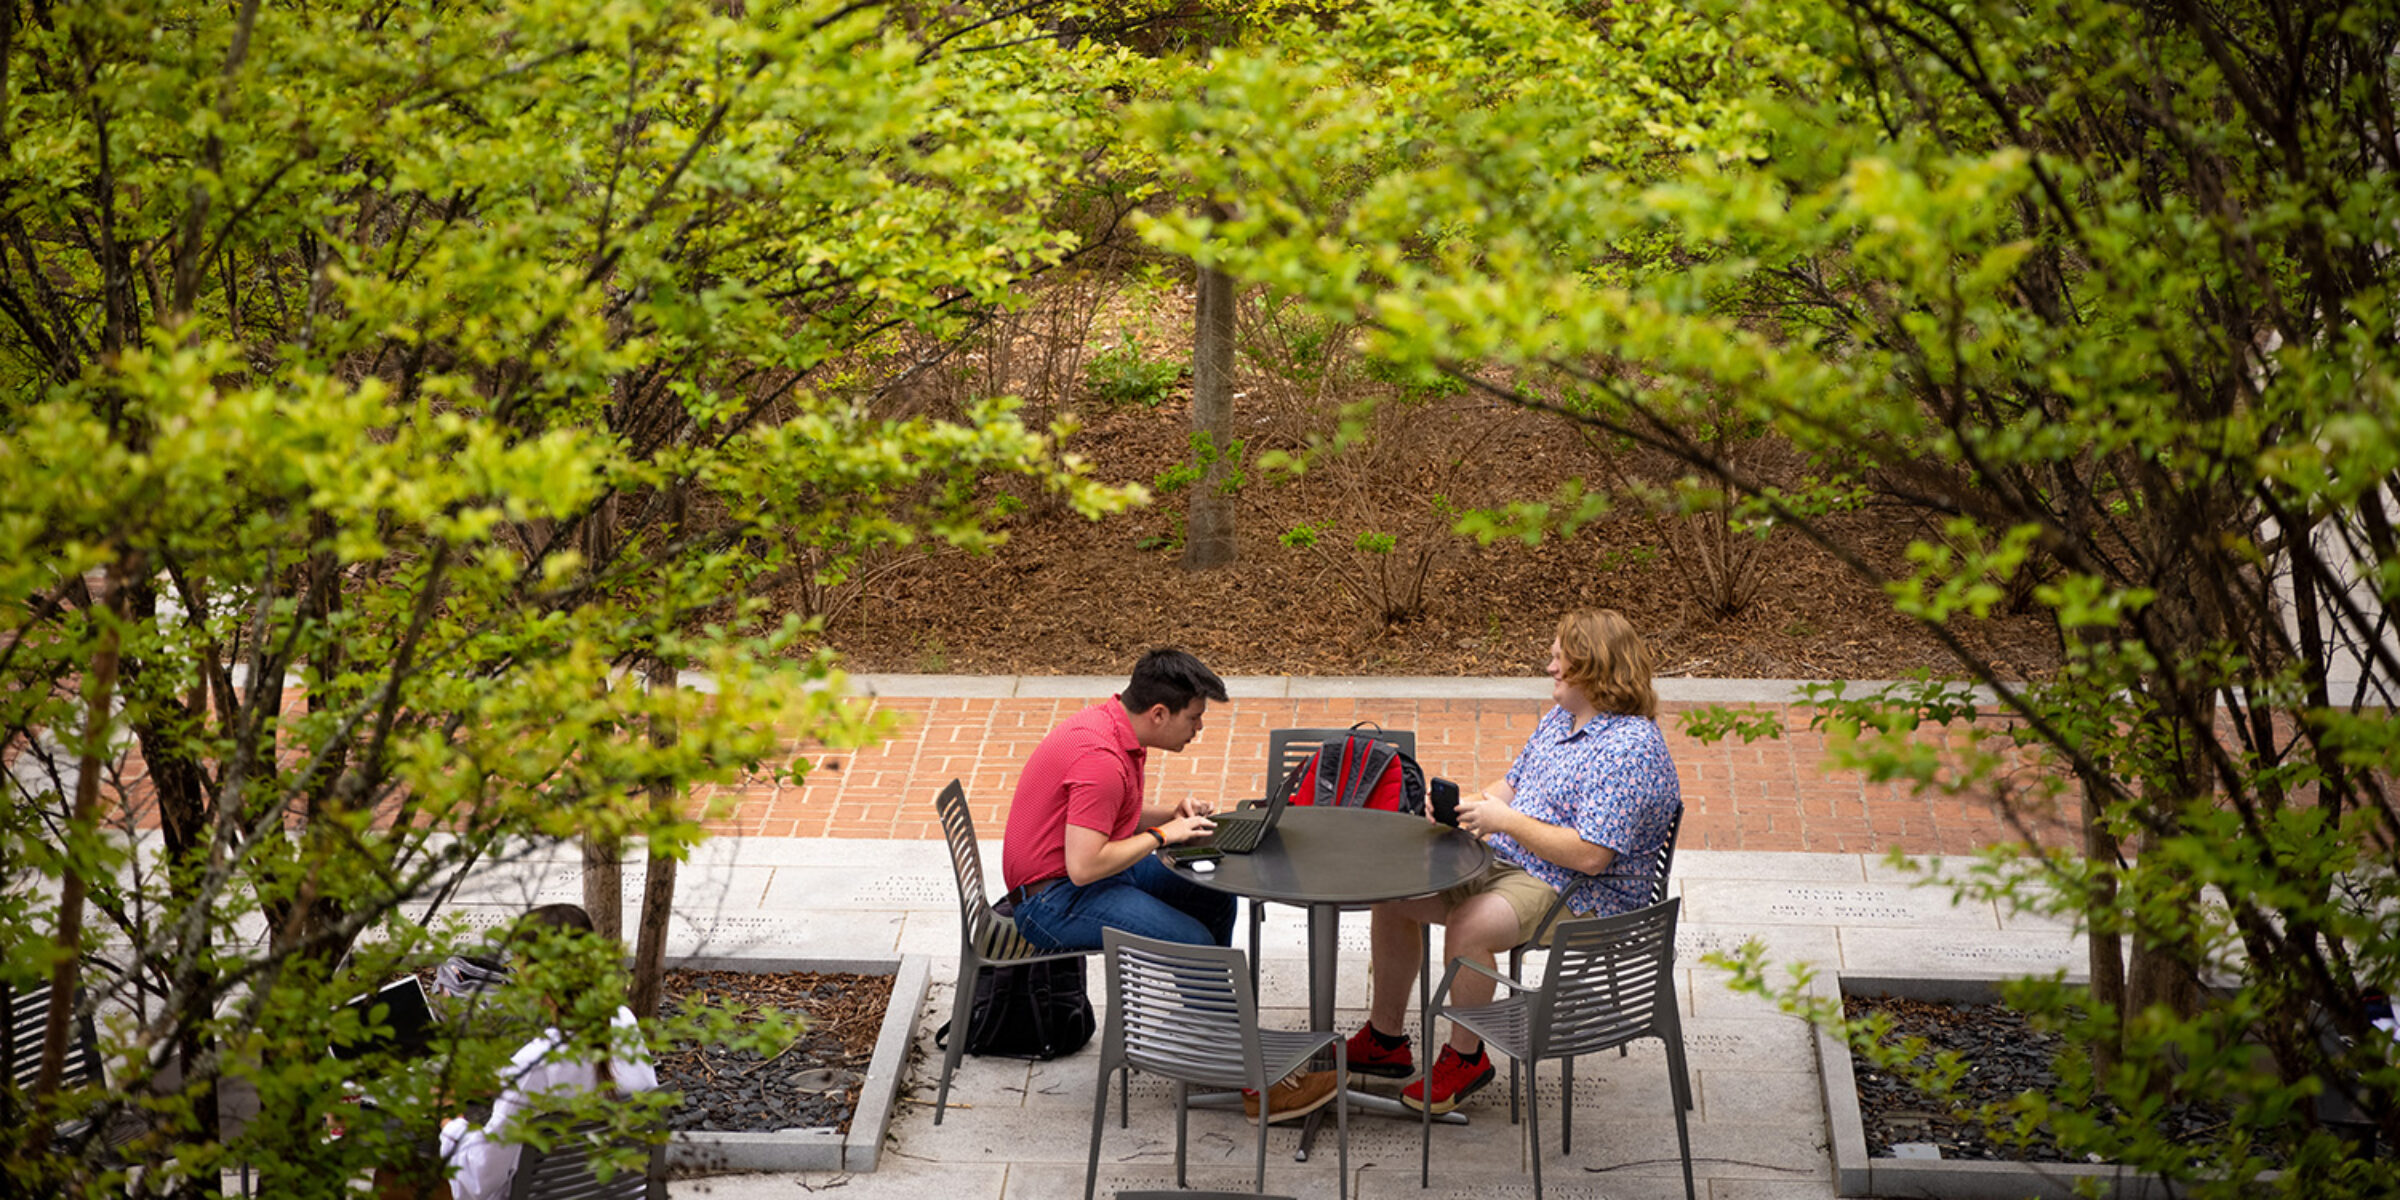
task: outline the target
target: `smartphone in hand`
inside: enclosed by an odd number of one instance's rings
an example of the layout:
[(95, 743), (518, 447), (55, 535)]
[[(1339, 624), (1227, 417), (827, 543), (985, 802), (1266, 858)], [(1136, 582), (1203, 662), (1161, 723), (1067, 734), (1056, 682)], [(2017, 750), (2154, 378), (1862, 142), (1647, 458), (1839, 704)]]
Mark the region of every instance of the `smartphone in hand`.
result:
[(1439, 823), (1455, 829), (1459, 823), (1460, 788), (1454, 781), (1437, 777), (1429, 780), (1429, 797), (1432, 818)]

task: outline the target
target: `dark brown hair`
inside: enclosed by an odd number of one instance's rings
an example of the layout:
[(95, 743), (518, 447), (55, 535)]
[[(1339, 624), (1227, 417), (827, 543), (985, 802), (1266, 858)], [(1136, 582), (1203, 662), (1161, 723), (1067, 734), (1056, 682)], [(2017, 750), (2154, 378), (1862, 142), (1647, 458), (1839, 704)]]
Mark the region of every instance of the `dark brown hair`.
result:
[(539, 906), (525, 913), (518, 921), (509, 939), (512, 944), (529, 941), (545, 930), (573, 931), (588, 934), (595, 932), (595, 924), (586, 910), (579, 905), (562, 903)]
[(1129, 714), (1139, 715), (1163, 703), (1171, 713), (1181, 714), (1198, 698), (1223, 703), (1229, 696), (1220, 678), (1193, 655), (1175, 648), (1158, 648), (1148, 652), (1139, 660), (1126, 687), (1120, 695), (1120, 702)]

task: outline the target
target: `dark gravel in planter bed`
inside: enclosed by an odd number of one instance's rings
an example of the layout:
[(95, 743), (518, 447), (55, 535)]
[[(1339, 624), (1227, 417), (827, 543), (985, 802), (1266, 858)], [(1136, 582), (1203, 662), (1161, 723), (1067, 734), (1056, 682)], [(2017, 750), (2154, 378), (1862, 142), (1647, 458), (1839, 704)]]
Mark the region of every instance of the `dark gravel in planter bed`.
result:
[[(1981, 1105), (2003, 1103), (2024, 1091), (2049, 1089), (2058, 1082), (2051, 1063), (2064, 1048), (2064, 1038), (2034, 1029), (2022, 1015), (2000, 1004), (1927, 1002), (1887, 996), (1844, 995), (1846, 1014), (1854, 1020), (1879, 1011), (1890, 1016), (1894, 1041), (1913, 1036), (1926, 1039), (1927, 1050), (1915, 1063), (1930, 1066), (1934, 1055), (1944, 1050), (1958, 1051), (1970, 1068), (1958, 1084), (1953, 1108), (1853, 1055), (1853, 1066), (1869, 1156), (1891, 1158), (1894, 1143), (1931, 1143), (1944, 1159), (2064, 1162), (2069, 1157), (2040, 1134), (2025, 1144), (1996, 1142), (1972, 1116)], [(2165, 1126), (2178, 1140), (2197, 1141), (2223, 1127), (2225, 1114), (2196, 1104), (2177, 1104), (2166, 1110)]]
[(888, 975), (794, 972), (769, 974), (679, 970), (667, 972), (662, 1009), (672, 1013), (689, 999), (753, 1009), (770, 1007), (805, 1015), (806, 1027), (796, 1041), (773, 1055), (689, 1045), (660, 1050), (656, 1058), (662, 1086), (682, 1094), (668, 1121), (676, 1131), (765, 1132), (805, 1128), (848, 1129), (874, 1049), (894, 980)]

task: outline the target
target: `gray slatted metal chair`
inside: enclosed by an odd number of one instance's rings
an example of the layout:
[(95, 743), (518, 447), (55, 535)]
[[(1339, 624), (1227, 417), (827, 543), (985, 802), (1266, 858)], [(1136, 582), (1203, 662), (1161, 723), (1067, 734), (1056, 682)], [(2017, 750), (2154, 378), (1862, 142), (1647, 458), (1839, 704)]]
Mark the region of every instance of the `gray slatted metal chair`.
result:
[[(1435, 1012), (1482, 1038), (1486, 1046), (1530, 1067), (1545, 1059), (1561, 1059), (1561, 1153), (1571, 1153), (1574, 1058), (1653, 1036), (1664, 1043), (1688, 1200), (1695, 1196), (1686, 1111), (1687, 1064), (1672, 974), (1679, 899), (1617, 916), (1564, 921), (1555, 928), (1548, 971), (1537, 989), (1463, 959), (1453, 960), (1437, 990)], [(1443, 1003), (1461, 969), (1486, 974), (1508, 991), (1488, 1005), (1447, 1008)], [(1537, 1200), (1542, 1191), (1537, 1105), (1527, 1104), (1525, 1122)], [(1422, 1121), (1421, 1184), (1429, 1182), (1431, 1111), (1426, 1108)], [(1512, 1071), (1512, 1105), (1518, 1084)]]
[(964, 1051), (978, 973), (983, 967), (1021, 964), (1096, 954), (1097, 950), (1042, 951), (1021, 937), (1012, 919), (998, 913), (988, 899), (979, 846), (961, 781), (952, 779), (939, 794), (934, 804), (944, 829), (957, 884), (961, 914), (960, 967), (948, 1040), (937, 1093), (936, 1124), (942, 1124), (952, 1078)]
[[(1388, 743), (1414, 758), (1416, 739), (1413, 731), (1388, 731), (1370, 727), (1349, 728), (1296, 728), (1271, 730), (1263, 793), (1271, 798), (1280, 789), (1293, 770), (1317, 753), (1324, 743), (1355, 735)], [(1249, 904), (1249, 951), (1252, 987), (1255, 991), (1259, 981), (1261, 938), (1267, 901), (1251, 900)], [(1346, 906), (1344, 911), (1360, 911), (1363, 906)]]
[[(1343, 1038), (1332, 1032), (1261, 1030), (1253, 991), (1245, 985), (1244, 956), (1236, 949), (1162, 942), (1111, 929), (1104, 932), (1107, 1003), (1084, 1196), (1090, 1200), (1095, 1191), (1110, 1071), (1130, 1067), (1176, 1081), (1176, 1175), (1178, 1187), (1187, 1186), (1186, 1151), (1190, 1087), (1249, 1088), (1260, 1096), (1263, 1111), (1269, 1087), (1331, 1048), (1338, 1089), (1334, 1098), (1340, 1159), (1339, 1194), (1347, 1198), (1347, 1065)], [(1263, 1194), (1269, 1124), (1262, 1110), (1258, 1124), (1255, 1190)]]
[[(1587, 889), (1596, 886), (1597, 879), (1620, 877), (1613, 874), (1580, 884), (1559, 896), (1545, 915), (1532, 940), (1510, 950), (1508, 974), (1514, 980), (1523, 980), (1523, 961), (1528, 950), (1539, 947), (1552, 927), (1570, 915), (1570, 902)], [(1667, 836), (1644, 872), (1626, 871), (1626, 875), (1648, 874), (1652, 885), (1641, 903), (1654, 906), (1666, 900), (1672, 864), (1684, 810), (1680, 805), (1671, 821)], [(1675, 1081), (1678, 1100), (1687, 1111), (1694, 1106), (1688, 1080), (1679, 1073)], [(1514, 1124), (1519, 1118), (1516, 1100), (1517, 1062), (1511, 1059), (1511, 1119)]]
[(594, 1161), (610, 1132), (605, 1124), (589, 1123), (568, 1130), (550, 1150), (524, 1145), (508, 1193), (509, 1200), (667, 1200), (664, 1134), (648, 1145), (641, 1165), (619, 1168), (605, 1182), (599, 1178)]
[[(19, 1090), (29, 1093), (38, 1077), (52, 991), (48, 985), (22, 990), (0, 985), (0, 1019), (4, 1019), (9, 1034), (5, 1048), (8, 1076)], [(76, 1019), (71, 1026), (63, 1083), (68, 1086), (102, 1082), (103, 1075), (92, 1021), (87, 1017)]]
[[(7, 1042), (0, 1050), (6, 1059), (7, 1077), (21, 1096), (29, 1097), (38, 1079), (53, 987), (46, 985), (20, 991), (0, 984), (0, 1023), (7, 1025)], [(106, 1083), (93, 1021), (87, 1016), (78, 1016), (71, 1024), (61, 1086), (68, 1089)], [(71, 1140), (90, 1132), (114, 1132), (97, 1130), (86, 1120), (78, 1118), (59, 1126), (55, 1133)]]

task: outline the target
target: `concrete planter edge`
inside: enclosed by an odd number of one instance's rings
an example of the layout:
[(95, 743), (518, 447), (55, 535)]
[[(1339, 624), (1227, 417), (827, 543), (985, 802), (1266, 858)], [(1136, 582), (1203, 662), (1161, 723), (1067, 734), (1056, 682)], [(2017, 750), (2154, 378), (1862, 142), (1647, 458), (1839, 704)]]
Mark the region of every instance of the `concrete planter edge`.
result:
[(875, 1171), (890, 1120), (896, 1109), (917, 1013), (923, 1005), (930, 983), (930, 962), (924, 956), (911, 954), (889, 959), (852, 960), (695, 957), (669, 961), (669, 968), (735, 971), (763, 974), (798, 971), (893, 975), (892, 991), (848, 1131), (806, 1129), (761, 1133), (699, 1131), (674, 1133), (666, 1152), (670, 1166), (707, 1171), (845, 1171), (863, 1173)]
[[(1938, 1196), (1948, 1200), (2075, 1200), (2079, 1180), (2099, 1180), (2104, 1194), (2119, 1200), (2165, 1200), (2177, 1193), (2155, 1177), (2115, 1164), (2038, 1163), (1970, 1160), (1908, 1160), (1869, 1157), (1849, 1048), (1841, 1039), (1819, 1026), (1813, 1032), (1821, 1070), (1838, 1195), (1845, 1197), (1910, 1198)], [(1897, 975), (1837, 973), (1837, 994), (1886, 994), (1914, 1000), (1983, 1003), (1996, 1002), (2009, 975)]]

